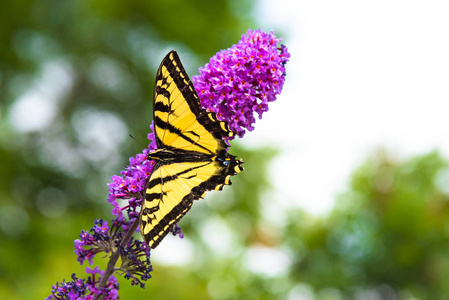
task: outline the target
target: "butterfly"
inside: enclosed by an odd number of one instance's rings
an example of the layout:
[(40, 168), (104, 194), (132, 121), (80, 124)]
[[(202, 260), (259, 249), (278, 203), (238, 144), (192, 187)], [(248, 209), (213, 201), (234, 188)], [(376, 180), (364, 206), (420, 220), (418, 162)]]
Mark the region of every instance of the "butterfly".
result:
[(243, 162), (227, 152), (227, 145), (224, 141), (224, 137), (231, 137), (235, 134), (230, 130), (226, 122), (218, 120), (215, 113), (207, 111), (201, 108), (198, 95), (194, 87), (181, 63), (176, 51), (171, 51), (163, 59), (157, 72), (154, 92), (153, 105), (154, 131), (156, 139), (157, 149), (148, 154), (148, 159), (156, 161), (147, 183), (140, 215), (140, 231), (145, 241), (152, 249), (156, 248), (161, 241), (173, 227), (190, 209), (194, 200), (202, 199), (209, 190), (221, 190), (226, 185), (231, 185), (230, 177), (242, 171)]

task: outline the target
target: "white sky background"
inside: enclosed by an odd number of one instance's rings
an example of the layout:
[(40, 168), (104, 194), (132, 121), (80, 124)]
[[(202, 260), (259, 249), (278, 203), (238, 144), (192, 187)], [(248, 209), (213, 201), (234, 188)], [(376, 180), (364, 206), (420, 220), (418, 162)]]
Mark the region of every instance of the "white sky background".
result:
[(276, 102), (272, 103), (269, 111), (256, 124), (256, 129), (245, 137), (240, 143), (256, 147), (268, 143), (281, 148), (283, 152), (272, 164), (272, 181), (276, 188), (274, 200), (287, 206), (294, 204), (316, 214), (327, 212), (332, 207), (336, 193), (344, 191), (350, 174), (363, 160), (377, 149), (384, 148), (403, 158), (437, 149), (449, 158), (448, 110), (449, 90), (449, 1), (407, 1), (403, 0), (377, 1), (333, 1), (329, 0), (279, 1), (260, 0), (255, 15), (264, 30), (274, 29), (276, 35), (281, 36), (280, 29), (288, 35), (283, 40), (292, 55), (287, 67), (287, 77), (283, 92)]

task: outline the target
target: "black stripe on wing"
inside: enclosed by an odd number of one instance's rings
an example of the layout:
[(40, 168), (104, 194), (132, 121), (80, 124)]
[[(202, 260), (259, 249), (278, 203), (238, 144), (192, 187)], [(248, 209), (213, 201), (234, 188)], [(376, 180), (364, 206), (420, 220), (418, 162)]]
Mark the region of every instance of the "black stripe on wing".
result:
[[(193, 203), (193, 200), (189, 201), (190, 200), (183, 200), (177, 205), (161, 220), (146, 234), (143, 235), (145, 240), (149, 245), (153, 249), (157, 247), (161, 241), (170, 231), (170, 227), (175, 225), (188, 211), (191, 207)], [(146, 222), (142, 220), (144, 228), (146, 226)], [(170, 224), (171, 223), (169, 227), (165, 229), (166, 226)]]
[[(182, 171), (168, 176), (162, 177), (158, 177), (148, 181), (147, 185), (147, 189), (151, 189), (162, 182), (163, 183), (167, 183), (171, 181), (175, 180), (179, 177), (190, 172), (201, 168), (208, 165), (208, 164), (212, 163), (211, 161), (209, 162), (205, 162), (202, 164), (195, 167), (190, 168), (186, 168), (186, 169)], [(171, 164), (166, 164), (168, 165), (164, 165), (165, 168), (169, 168)], [(188, 177), (183, 179), (189, 179), (193, 177), (191, 176)], [(178, 162), (174, 163), (172, 164), (178, 164)]]

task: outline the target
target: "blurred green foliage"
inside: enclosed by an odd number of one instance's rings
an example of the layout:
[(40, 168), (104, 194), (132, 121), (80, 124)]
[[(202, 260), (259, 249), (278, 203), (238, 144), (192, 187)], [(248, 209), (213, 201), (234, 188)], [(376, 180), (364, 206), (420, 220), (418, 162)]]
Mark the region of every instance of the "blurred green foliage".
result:
[(396, 161), (382, 151), (366, 161), (353, 175), (349, 190), (338, 197), (336, 207), (330, 215), (320, 219), (309, 219), (299, 212), (291, 213), (285, 232), (285, 239), (295, 255), (291, 270), (291, 274), (297, 282), (306, 282), (318, 292), (323, 291), (333, 296), (316, 299), (449, 299), (449, 287), (447, 283), (449, 276), (449, 163), (436, 152), (431, 153), (405, 161)]
[[(0, 299), (41, 299), (49, 295), (51, 286), (74, 273), (83, 277), (85, 265), (80, 267), (74, 254), (73, 241), (83, 229), (92, 228), (94, 218), (110, 219), (106, 182), (127, 164), (127, 157), (134, 155), (143, 148), (126, 136), (131, 133), (144, 144), (151, 118), (151, 98), (155, 72), (165, 53), (172, 49), (177, 49), (191, 76), (217, 51), (230, 46), (249, 28), (257, 28), (249, 18), (253, 1), (169, 1), (5, 0), (0, 5)], [(272, 196), (269, 162), (277, 153), (272, 149), (247, 150), (234, 144), (231, 153), (244, 158), (246, 170), (233, 179), (233, 186), (200, 200), (181, 222), (191, 254), (188, 262), (173, 266), (155, 264), (155, 270), (144, 291), (121, 278), (121, 298), (188, 299), (250, 299), (448, 299), (449, 163), (436, 152), (406, 160), (393, 159), (382, 152), (371, 157), (353, 174), (347, 191), (338, 196), (336, 208), (327, 216), (316, 217), (296, 208), (277, 208)], [(104, 266), (107, 262), (99, 256), (94, 262)]]

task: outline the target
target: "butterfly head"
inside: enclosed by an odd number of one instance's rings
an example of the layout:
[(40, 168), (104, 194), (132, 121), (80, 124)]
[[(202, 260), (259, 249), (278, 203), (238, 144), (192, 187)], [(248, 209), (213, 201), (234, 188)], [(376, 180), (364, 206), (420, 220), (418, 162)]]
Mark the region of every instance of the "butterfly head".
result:
[(221, 165), (227, 169), (227, 173), (231, 175), (235, 175), (240, 172), (244, 170), (243, 166), (242, 165), (244, 162), (242, 160), (238, 159), (234, 156), (227, 153), (226, 154), (225, 158), (221, 157), (217, 157), (216, 160), (221, 163)]

